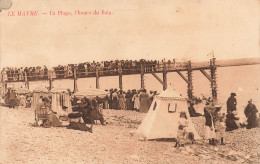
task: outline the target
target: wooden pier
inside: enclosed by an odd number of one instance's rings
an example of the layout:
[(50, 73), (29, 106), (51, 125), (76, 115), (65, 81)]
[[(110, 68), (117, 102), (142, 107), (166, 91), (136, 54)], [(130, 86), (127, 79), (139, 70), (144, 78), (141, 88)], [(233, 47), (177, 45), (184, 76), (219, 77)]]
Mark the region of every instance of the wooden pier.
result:
[[(53, 71), (48, 70), (48, 74), (46, 79), (48, 79), (49, 83), (49, 89), (53, 89), (53, 80), (60, 79), (74, 79), (74, 92), (78, 91), (77, 82), (77, 78), (81, 78), (96, 77), (96, 88), (100, 88), (100, 84), (99, 81), (100, 77), (111, 76), (119, 76), (119, 88), (123, 90), (123, 84), (122, 80), (123, 76), (127, 75), (136, 74), (140, 74), (141, 82), (140, 88), (145, 88), (145, 84), (144, 75), (147, 74), (152, 74), (162, 85), (164, 91), (167, 87), (167, 72), (176, 72), (187, 84), (187, 94), (189, 99), (193, 99), (193, 71), (200, 71), (210, 83), (211, 94), (213, 99), (217, 99), (217, 78), (216, 73), (218, 67), (229, 67), (234, 66), (253, 65), (260, 64), (260, 58), (250, 58), (227, 60), (221, 60), (217, 61), (216, 58), (212, 58), (209, 62), (193, 62), (189, 61), (185, 62), (179, 62), (169, 63), (165, 62), (158, 64), (140, 64), (140, 66), (128, 69), (123, 69), (120, 61), (118, 65), (115, 69), (111, 70), (107, 69), (102, 71), (102, 68), (95, 67), (95, 72), (88, 72), (88, 77), (80, 77), (79, 75), (87, 72), (79, 72), (76, 66), (73, 70), (73, 76), (64, 78), (52, 78)], [(26, 87), (29, 88), (29, 81), (26, 72), (24, 74), (24, 82)], [(5, 81), (1, 81), (3, 88), (7, 88), (7, 83), (16, 82), (14, 81)], [(156, 74), (161, 72), (163, 75), (163, 80)], [(33, 80), (36, 81), (43, 81), (41, 80)]]

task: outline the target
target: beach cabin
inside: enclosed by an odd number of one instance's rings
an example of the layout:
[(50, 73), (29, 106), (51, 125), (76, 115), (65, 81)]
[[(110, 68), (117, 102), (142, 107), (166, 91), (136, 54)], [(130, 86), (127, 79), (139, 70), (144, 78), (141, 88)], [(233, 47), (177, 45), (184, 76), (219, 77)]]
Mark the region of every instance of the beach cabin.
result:
[(42, 87), (38, 87), (34, 89), (33, 92), (33, 98), (32, 107), (35, 109), (38, 103), (41, 96), (46, 97), (48, 97), (48, 93), (49, 93), (47, 89)]
[(71, 104), (69, 91), (66, 89), (56, 88), (54, 88), (50, 90), (51, 96), (52, 98), (51, 103), (51, 107), (53, 111), (57, 112), (57, 115), (58, 117), (63, 116), (68, 116), (68, 114), (72, 112), (72, 106)]

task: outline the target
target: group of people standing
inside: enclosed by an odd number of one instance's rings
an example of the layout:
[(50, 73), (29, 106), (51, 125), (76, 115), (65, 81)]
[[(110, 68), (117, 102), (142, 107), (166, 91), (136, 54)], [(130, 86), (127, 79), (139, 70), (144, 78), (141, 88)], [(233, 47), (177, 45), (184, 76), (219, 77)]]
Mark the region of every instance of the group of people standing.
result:
[[(206, 129), (205, 134), (206, 139), (208, 139), (210, 145), (216, 145), (216, 138), (220, 139), (221, 144), (225, 145), (224, 144), (225, 131), (230, 131), (243, 127), (243, 124), (239, 124), (239, 118), (237, 115), (237, 107), (236, 93), (231, 93), (231, 94), (226, 103), (227, 107), (227, 114), (223, 113), (220, 113), (220, 108), (216, 107), (213, 102), (208, 102), (206, 103), (206, 107), (204, 109), (204, 113)], [(257, 118), (257, 114), (258, 110), (257, 110), (255, 105), (252, 103), (252, 99), (250, 99), (244, 111), (244, 113), (247, 119), (247, 125), (244, 125), (248, 129), (254, 128), (258, 126), (259, 126), (259, 118)]]
[(152, 102), (155, 95), (157, 95), (157, 92), (155, 91), (150, 91), (150, 95), (149, 93), (147, 93), (146, 89), (141, 89), (137, 91), (136, 89), (130, 90), (129, 90), (126, 92), (122, 91), (124, 90), (110, 89), (109, 94), (105, 99), (104, 102), (104, 109), (112, 109), (121, 110), (119, 109), (128, 110), (137, 110), (135, 111), (144, 113), (148, 112), (150, 106)]
[[(235, 120), (240, 120), (238, 119), (240, 118), (236, 117), (237, 113), (237, 104), (236, 95), (235, 93), (231, 93), (231, 96), (228, 98), (227, 103), (227, 131), (231, 131), (232, 130), (237, 129), (241, 126), (236, 122), (239, 122)], [(257, 109), (255, 105), (253, 104), (252, 99), (250, 99), (245, 109), (244, 108), (244, 113), (247, 119), (247, 123), (246, 128), (249, 129), (254, 128), (258, 126), (257, 115), (258, 110)]]

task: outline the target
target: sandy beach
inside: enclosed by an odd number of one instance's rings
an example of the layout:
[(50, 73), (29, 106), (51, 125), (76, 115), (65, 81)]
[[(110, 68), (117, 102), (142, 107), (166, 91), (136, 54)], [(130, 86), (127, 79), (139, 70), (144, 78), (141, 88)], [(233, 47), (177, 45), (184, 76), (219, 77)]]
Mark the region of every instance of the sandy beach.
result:
[[(34, 127), (34, 113), (32, 109), (23, 108), (13, 109), (4, 107), (0, 107), (1, 128), (0, 139), (0, 163), (189, 163), (193, 160), (193, 163), (260, 163), (260, 142), (259, 140), (260, 132), (259, 128), (251, 129), (239, 129), (235, 131), (226, 133), (226, 146), (209, 146), (206, 140), (196, 141), (195, 145), (188, 144), (178, 149), (174, 148), (175, 142), (171, 141), (143, 141), (137, 136), (134, 133), (145, 115), (144, 113), (138, 113), (134, 111), (114, 110), (103, 110), (107, 125), (103, 126), (98, 123), (93, 126), (93, 133), (70, 130), (65, 127), (59, 128), (50, 128)], [(199, 135), (204, 136), (204, 117), (192, 118)]]

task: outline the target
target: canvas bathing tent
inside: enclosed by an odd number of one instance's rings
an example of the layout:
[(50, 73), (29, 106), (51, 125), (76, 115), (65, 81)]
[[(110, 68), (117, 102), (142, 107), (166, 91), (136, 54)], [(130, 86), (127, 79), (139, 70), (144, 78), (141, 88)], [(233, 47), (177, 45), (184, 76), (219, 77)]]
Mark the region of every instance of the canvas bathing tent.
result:
[(32, 105), (34, 110), (36, 107), (39, 102), (39, 100), (41, 96), (44, 97), (48, 97), (48, 89), (42, 87), (38, 87), (34, 89), (33, 92), (33, 103), (32, 101), (33, 104)]
[(151, 105), (149, 110), (138, 129), (136, 133), (141, 136), (148, 140), (150, 139), (171, 138), (177, 138), (179, 124), (178, 121), (180, 117), (180, 112), (185, 112), (187, 117), (188, 122), (189, 120), (189, 124), (190, 132), (191, 130), (194, 134), (194, 138), (196, 139), (200, 139), (200, 137), (196, 131), (193, 124), (189, 114), (186, 99), (181, 96), (172, 89), (167, 89), (164, 91), (159, 95), (155, 97)]
[(53, 111), (57, 112), (57, 116), (68, 116), (68, 114), (72, 112), (72, 108), (70, 98), (69, 92), (67, 89), (55, 88), (54, 88), (50, 90), (50, 91), (52, 98), (51, 103), (51, 107)]

